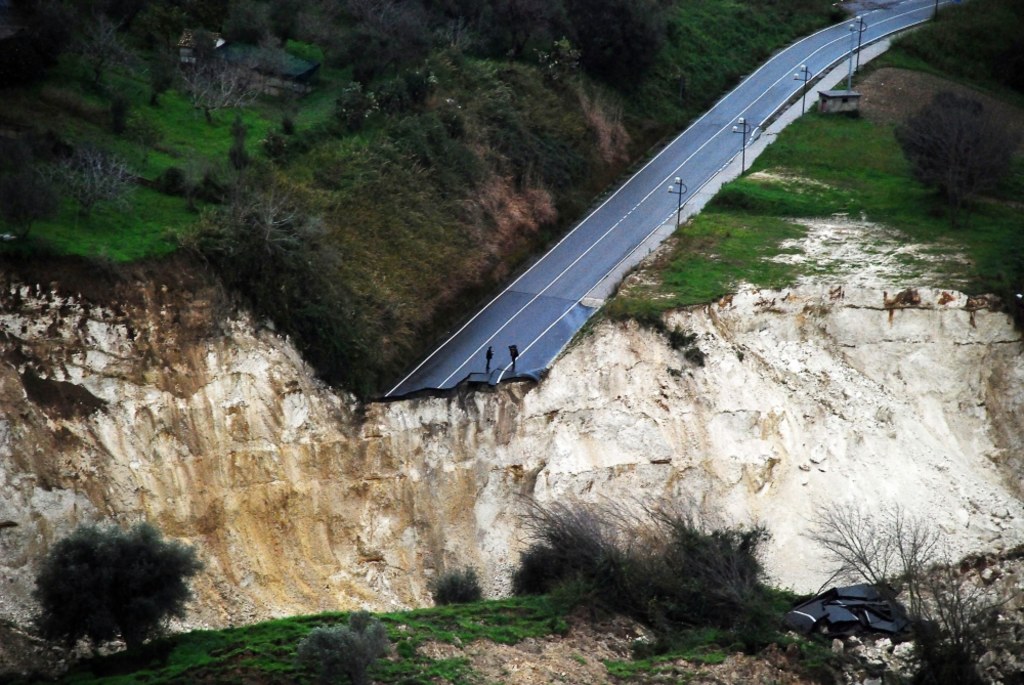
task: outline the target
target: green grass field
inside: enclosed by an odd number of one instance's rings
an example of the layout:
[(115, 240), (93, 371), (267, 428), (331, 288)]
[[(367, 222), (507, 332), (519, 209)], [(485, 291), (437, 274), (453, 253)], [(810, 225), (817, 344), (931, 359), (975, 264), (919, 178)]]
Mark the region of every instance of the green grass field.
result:
[[(677, 232), (671, 251), (651, 270), (652, 284), (634, 288), (608, 305), (610, 317), (642, 316), (680, 306), (710, 301), (734, 290), (741, 281), (765, 288), (785, 288), (801, 273), (794, 267), (771, 260), (783, 252), (782, 241), (802, 236), (800, 223), (787, 220), (845, 214), (892, 228), (907, 241), (924, 245), (943, 267), (950, 283), (966, 283), (969, 291), (1000, 291), (1021, 273), (1021, 257), (1024, 246), (1024, 212), (1017, 201), (1024, 179), (1024, 160), (1018, 160), (1011, 175), (997, 191), (975, 203), (965, 227), (951, 228), (942, 197), (914, 180), (896, 142), (891, 126), (875, 124), (863, 119), (809, 114), (786, 129), (752, 166), (747, 175), (725, 186), (705, 210)], [(966, 265), (953, 258), (962, 253), (970, 259)]]
[[(296, 663), (296, 647), (314, 627), (347, 623), (347, 613), (329, 613), (269, 621), (239, 628), (192, 631), (152, 641), (133, 653), (124, 652), (84, 661), (58, 681), (67, 685), (158, 685), (174, 683), (253, 683), (277, 684), (313, 682), (312, 676)], [(521, 597), (376, 615), (387, 629), (392, 644), (390, 656), (381, 659), (369, 669), (373, 682), (401, 685), (426, 685), (433, 683), (468, 685), (483, 682), (481, 674), (473, 669), (468, 657), (429, 658), (420, 647), (429, 642), (461, 646), (480, 640), (511, 646), (526, 639), (566, 635), (569, 630), (569, 614), (579, 599), (569, 591), (546, 596)], [(731, 632), (707, 628), (695, 628), (666, 636), (653, 643), (636, 644), (637, 658), (603, 662), (610, 675), (625, 680), (665, 673), (681, 677), (702, 664), (721, 664), (728, 654), (747, 650)], [(827, 647), (797, 639), (802, 662), (808, 669), (827, 657)], [(794, 596), (778, 591), (772, 596), (780, 616), (793, 604)], [(789, 644), (793, 639), (780, 633), (763, 636), (765, 643)], [(582, 653), (574, 658), (584, 664), (592, 657)]]
[[(311, 682), (310, 675), (301, 670), (294, 659), (297, 645), (314, 627), (346, 623), (347, 614), (333, 613), (314, 616), (295, 617), (218, 631), (194, 631), (154, 641), (135, 653), (121, 653), (84, 662), (59, 682), (77, 685), (98, 684), (113, 685), (212, 682), (220, 683), (243, 682), (280, 683)], [(483, 602), (377, 615), (387, 628), (392, 644), (392, 657), (376, 663), (369, 672), (375, 682), (412, 684), (434, 682), (439, 678), (448, 683), (476, 683), (467, 659), (458, 658), (434, 660), (419, 653), (416, 649), (427, 641), (467, 644), (480, 638), (503, 644), (515, 644), (526, 638), (564, 634), (567, 629), (564, 608), (542, 596)]]

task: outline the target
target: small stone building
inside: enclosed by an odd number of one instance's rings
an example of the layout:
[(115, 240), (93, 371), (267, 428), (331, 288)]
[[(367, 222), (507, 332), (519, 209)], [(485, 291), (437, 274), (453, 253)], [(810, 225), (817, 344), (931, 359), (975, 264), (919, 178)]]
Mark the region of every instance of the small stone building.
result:
[(823, 113), (831, 113), (854, 112), (859, 111), (859, 104), (861, 95), (859, 92), (850, 90), (829, 90), (827, 91), (819, 91), (819, 111)]
[[(269, 95), (277, 96), (288, 92), (303, 94), (311, 91), (319, 72), (320, 63), (299, 58), (279, 48), (268, 48), (238, 43), (229, 44), (217, 33), (207, 33), (213, 42), (212, 59), (217, 59), (251, 71), (257, 80), (259, 89)], [(196, 49), (196, 31), (185, 30), (178, 41), (179, 57), (182, 68), (189, 68), (198, 63), (199, 55)]]
[[(196, 44), (193, 30), (186, 29), (179, 39), (177, 46), (179, 50), (179, 59), (182, 64), (195, 64), (197, 59), (196, 54)], [(213, 42), (214, 51), (224, 46), (226, 42), (219, 33), (211, 33), (208, 34)]]

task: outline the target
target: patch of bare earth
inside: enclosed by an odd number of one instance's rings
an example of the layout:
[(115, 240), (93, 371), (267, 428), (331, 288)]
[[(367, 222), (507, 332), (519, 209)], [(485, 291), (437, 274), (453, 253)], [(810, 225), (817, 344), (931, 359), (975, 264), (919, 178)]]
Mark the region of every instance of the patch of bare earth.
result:
[(964, 285), (949, 277), (948, 273), (962, 273), (966, 258), (947, 245), (940, 249), (908, 241), (899, 231), (877, 224), (843, 214), (819, 219), (800, 219), (798, 223), (808, 229), (803, 238), (782, 242), (781, 247), (784, 253), (772, 258), (778, 262), (797, 265), (801, 274), (797, 279), (797, 286), (824, 282), (840, 283), (849, 288), (873, 288), (898, 287), (910, 282), (916, 286), (959, 287)]
[[(1019, 139), (1024, 141), (1024, 117), (1020, 109), (972, 88), (941, 77), (910, 70), (894, 68), (880, 68), (858, 82), (857, 89), (861, 94), (861, 114), (870, 121), (878, 123), (898, 124), (930, 102), (936, 93), (951, 92), (963, 97), (969, 97), (982, 103), (986, 110), (993, 113), (1004, 122)], [(1023, 141), (1019, 150), (1024, 151)]]
[[(652, 634), (638, 623), (621, 616), (594, 622), (582, 616), (571, 619), (567, 635), (526, 639), (515, 645), (497, 644), (483, 639), (465, 645), (431, 642), (419, 646), (420, 653), (434, 660), (458, 658), (467, 658), (480, 684), (501, 683), (507, 685), (545, 685), (551, 683), (563, 683), (567, 685), (608, 685), (626, 682), (610, 674), (604, 662), (631, 661), (631, 646), (637, 640), (652, 640)], [(739, 654), (731, 655), (721, 664), (708, 665), (680, 660), (662, 663), (653, 672), (630, 677), (627, 682), (642, 683), (684, 682), (702, 685), (744, 685), (748, 683), (773, 682), (783, 685), (801, 685), (814, 682), (800, 675), (795, 655), (771, 648), (757, 658)]]

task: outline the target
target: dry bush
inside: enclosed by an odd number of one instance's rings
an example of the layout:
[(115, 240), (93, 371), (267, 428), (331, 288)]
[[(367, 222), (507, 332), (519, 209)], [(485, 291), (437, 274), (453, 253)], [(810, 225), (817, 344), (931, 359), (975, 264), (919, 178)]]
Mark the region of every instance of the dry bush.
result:
[(611, 609), (623, 612), (666, 632), (682, 627), (711, 626), (738, 631), (743, 639), (757, 634), (772, 622), (758, 548), (769, 538), (762, 526), (748, 529), (713, 527), (690, 506), (629, 507), (607, 501), (601, 504), (557, 503), (545, 506), (532, 504), (526, 524), (535, 541), (523, 554), (512, 584), (516, 593), (547, 592), (564, 583), (582, 581), (593, 587), (593, 594)]
[(581, 86), (578, 91), (578, 97), (581, 109), (588, 126), (595, 137), (597, 142), (597, 150), (602, 160), (610, 164), (628, 159), (629, 134), (622, 122), (622, 110), (620, 106), (612, 106), (600, 94), (589, 96)]

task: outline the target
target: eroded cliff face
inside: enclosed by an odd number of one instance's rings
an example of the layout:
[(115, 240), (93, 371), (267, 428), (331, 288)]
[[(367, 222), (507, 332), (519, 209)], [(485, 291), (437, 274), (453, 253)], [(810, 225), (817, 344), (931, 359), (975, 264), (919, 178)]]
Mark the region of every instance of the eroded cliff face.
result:
[(847, 293), (808, 285), (785, 293), (740, 292), (728, 301), (674, 313), (668, 324), (695, 334), (705, 365), (698, 366), (654, 332), (606, 322), (569, 349), (542, 383), (363, 407), (318, 383), (288, 341), (228, 306), (218, 289), (197, 276), (186, 279), (140, 275), (118, 279), (101, 295), (79, 293), (67, 285), (10, 280), (0, 299), (3, 360), (0, 368), (0, 617), (24, 624), (32, 608), (30, 592), (37, 561), (50, 544), (82, 521), (151, 521), (169, 535), (197, 545), (205, 564), (187, 623), (214, 626), (292, 613), (359, 607), (377, 609), (425, 604), (430, 575), (447, 566), (476, 564), (492, 594), (503, 592), (524, 540), (521, 515), (529, 499), (686, 499), (726, 523), (762, 522), (774, 533), (767, 562), (778, 584), (813, 590), (826, 576), (818, 552), (805, 537), (815, 513), (838, 502), (898, 503), (940, 525), (953, 554), (1023, 543), (1024, 369), (1020, 338), (1005, 314), (969, 307), (964, 295), (921, 289), (918, 305), (902, 308), (870, 288)]

